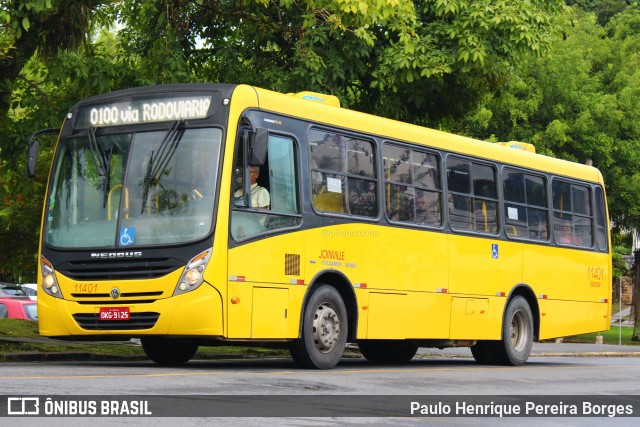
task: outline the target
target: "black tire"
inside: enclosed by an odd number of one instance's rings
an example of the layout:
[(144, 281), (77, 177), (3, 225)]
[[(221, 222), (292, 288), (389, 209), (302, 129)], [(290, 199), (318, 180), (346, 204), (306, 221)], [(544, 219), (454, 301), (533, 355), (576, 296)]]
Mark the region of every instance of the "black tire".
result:
[(195, 354), (198, 349), (198, 345), (194, 342), (190, 340), (183, 339), (155, 338), (141, 338), (141, 344), (147, 356), (156, 363), (163, 366), (180, 366), (188, 362)]
[(290, 353), (296, 364), (304, 368), (331, 369), (340, 361), (346, 346), (348, 331), (348, 321), (346, 309), (342, 298), (336, 289), (327, 285), (322, 285), (313, 293), (304, 309), (303, 314), (301, 338), (293, 341), (290, 345)]
[(478, 341), (475, 345), (470, 347), (473, 356), (477, 363), (485, 365), (490, 365), (495, 364), (495, 358), (493, 352), (495, 350), (495, 346), (493, 342), (487, 341)]
[(526, 299), (521, 296), (515, 296), (509, 303), (504, 315), (502, 331), (502, 340), (495, 342), (495, 363), (508, 366), (519, 366), (525, 364), (530, 355), (533, 341), (534, 331), (534, 325), (532, 312)]
[(368, 361), (376, 363), (401, 364), (409, 362), (414, 357), (418, 350), (418, 346), (407, 341), (399, 340), (363, 340), (358, 343), (361, 353)]

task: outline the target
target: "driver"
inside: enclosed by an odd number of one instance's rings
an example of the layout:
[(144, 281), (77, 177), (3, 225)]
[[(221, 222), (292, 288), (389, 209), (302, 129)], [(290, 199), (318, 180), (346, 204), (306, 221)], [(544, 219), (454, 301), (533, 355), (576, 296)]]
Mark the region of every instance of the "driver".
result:
[[(270, 195), (267, 189), (257, 184), (257, 180), (259, 176), (260, 172), (259, 167), (255, 166), (250, 166), (250, 175), (251, 191), (250, 189), (251, 197), (251, 207), (255, 208), (264, 209), (269, 209), (270, 203)], [(234, 197), (244, 197), (244, 187), (235, 191)]]

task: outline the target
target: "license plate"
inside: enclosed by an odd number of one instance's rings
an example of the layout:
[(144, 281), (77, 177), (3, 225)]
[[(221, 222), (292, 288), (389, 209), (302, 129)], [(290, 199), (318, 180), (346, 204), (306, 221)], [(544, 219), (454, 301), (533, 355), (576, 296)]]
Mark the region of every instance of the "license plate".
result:
[(100, 320), (109, 321), (115, 321), (119, 320), (121, 321), (125, 320), (130, 320), (130, 311), (129, 307), (101, 307), (99, 312)]

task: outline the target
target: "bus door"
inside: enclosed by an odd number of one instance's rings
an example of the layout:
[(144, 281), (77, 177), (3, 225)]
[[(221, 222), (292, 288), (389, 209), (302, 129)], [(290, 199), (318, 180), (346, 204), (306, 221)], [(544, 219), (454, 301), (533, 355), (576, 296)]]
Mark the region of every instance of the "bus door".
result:
[(264, 161), (250, 157), (252, 138), (240, 144), (235, 159), (231, 207), (230, 236), (232, 243), (228, 259), (229, 285), (229, 298), (228, 321), (230, 338), (280, 338), (297, 336), (300, 306), (291, 305), (289, 301), (300, 301), (306, 289), (303, 285), (302, 242), (296, 242), (289, 231), (295, 230), (301, 223), (297, 160), (297, 145), (292, 138), (269, 133)]

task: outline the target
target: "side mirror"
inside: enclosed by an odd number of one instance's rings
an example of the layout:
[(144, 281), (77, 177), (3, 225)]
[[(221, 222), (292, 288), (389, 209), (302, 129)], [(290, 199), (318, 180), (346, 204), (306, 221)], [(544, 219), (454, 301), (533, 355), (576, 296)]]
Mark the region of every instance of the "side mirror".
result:
[(256, 128), (252, 134), (249, 140), (249, 165), (254, 166), (260, 166), (264, 165), (266, 157), (269, 131), (268, 129), (262, 128)]
[(36, 176), (37, 168), (37, 162), (39, 147), (39, 143), (38, 139), (40, 135), (47, 134), (59, 134), (60, 129), (55, 129), (51, 128), (49, 129), (45, 129), (35, 132), (31, 135), (28, 147), (27, 175), (29, 178), (33, 178)]

